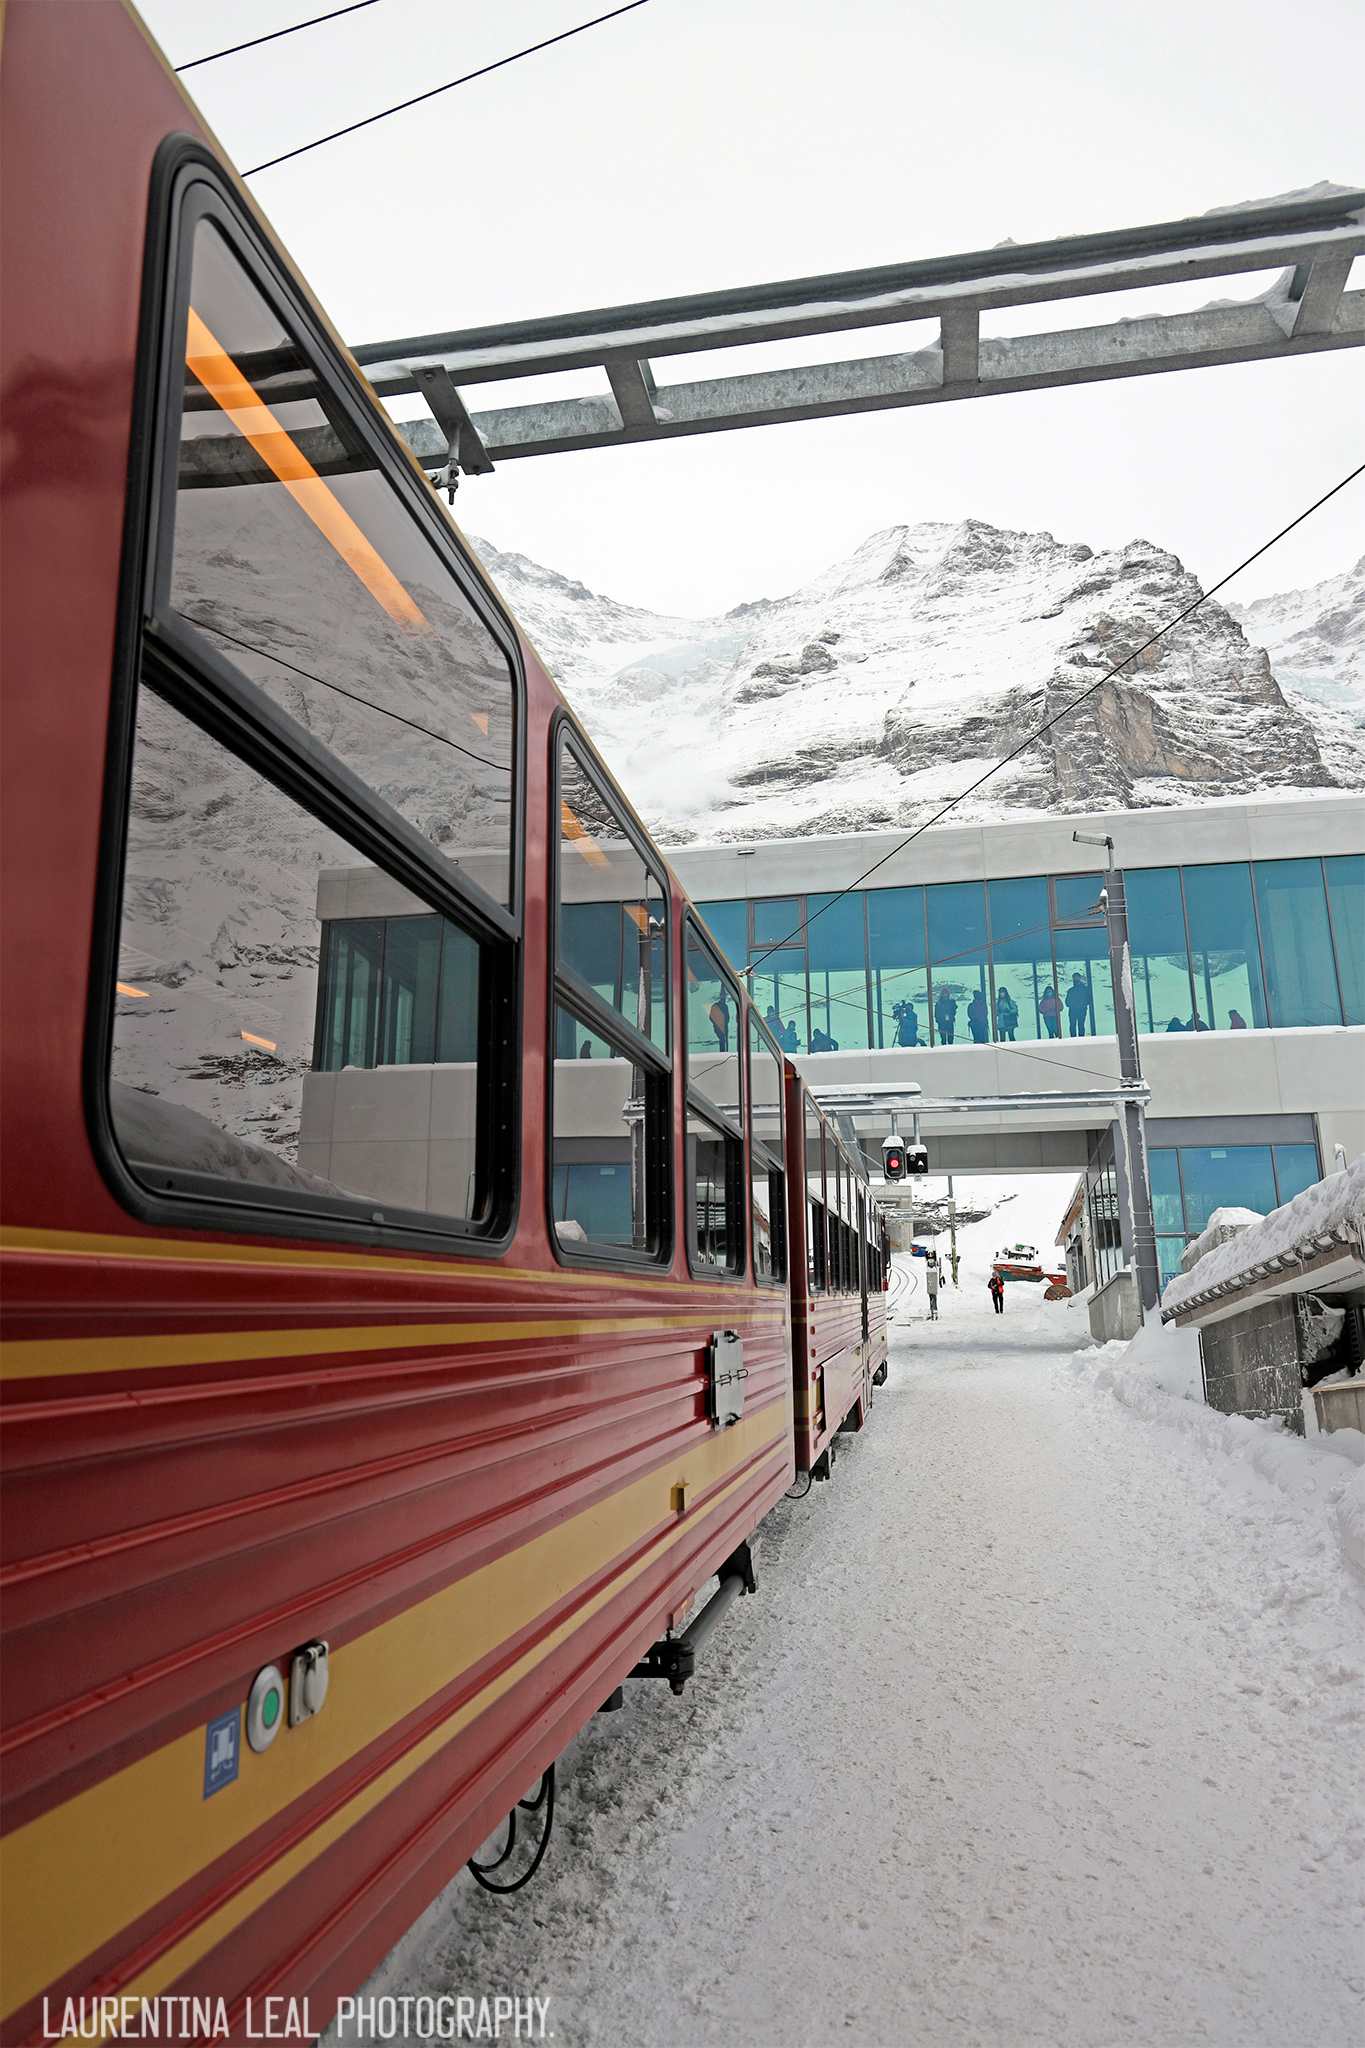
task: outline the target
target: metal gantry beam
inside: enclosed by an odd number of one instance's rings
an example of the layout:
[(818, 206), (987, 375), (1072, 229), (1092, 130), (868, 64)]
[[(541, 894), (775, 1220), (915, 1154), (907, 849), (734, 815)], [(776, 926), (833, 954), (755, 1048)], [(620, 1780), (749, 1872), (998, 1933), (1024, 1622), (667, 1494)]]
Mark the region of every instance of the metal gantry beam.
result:
[[(1328, 188), (1311, 194), (1122, 231), (1000, 247), (960, 255), (360, 346), (353, 351), (382, 398), (458, 393), (472, 437), (461, 445), (460, 466), (473, 471), (504, 460), (838, 415), (1349, 347), (1365, 343), (1365, 289), (1346, 290), (1351, 263), (1365, 252), (1365, 189)], [(1007, 338), (981, 334), (982, 316), (1000, 308), (1068, 302), (1095, 295), (1272, 270), (1281, 272), (1270, 291), (1246, 298), (1219, 298), (1197, 310), (1141, 315)], [(911, 351), (679, 381), (661, 381), (661, 364), (696, 353), (917, 321), (937, 322), (937, 338)], [(602, 393), (477, 410), (480, 384), (595, 369), (602, 375)], [(416, 456), (428, 469), (448, 463), (452, 420), (433, 405), (433, 415), (399, 427)], [(325, 428), (313, 458), (329, 468)]]

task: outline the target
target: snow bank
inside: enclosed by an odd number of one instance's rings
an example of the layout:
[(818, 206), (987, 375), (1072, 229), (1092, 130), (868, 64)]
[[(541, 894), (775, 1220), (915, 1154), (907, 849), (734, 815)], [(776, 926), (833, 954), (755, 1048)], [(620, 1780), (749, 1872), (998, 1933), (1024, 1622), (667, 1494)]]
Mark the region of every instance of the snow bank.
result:
[(1166, 1313), (1274, 1259), (1296, 1255), (1311, 1257), (1316, 1249), (1326, 1250), (1333, 1239), (1365, 1245), (1365, 1158), (1364, 1154), (1342, 1172), (1315, 1183), (1293, 1199), (1201, 1257), (1189, 1270), (1172, 1278), (1161, 1300)]
[(1264, 1220), (1264, 1213), (1240, 1207), (1224, 1207), (1213, 1211), (1204, 1230), (1186, 1246), (1183, 1256), (1183, 1270), (1188, 1271), (1201, 1258), (1226, 1241), (1228, 1237)]
[[(1264, 1483), (1284, 1498), (1309, 1535), (1327, 1534), (1359, 1596), (1365, 1594), (1365, 1433), (1346, 1428), (1306, 1440), (1286, 1430), (1277, 1419), (1230, 1416), (1204, 1406), (1175, 1387), (1177, 1348), (1159, 1344), (1150, 1326), (1129, 1344), (1114, 1342), (1076, 1352), (1068, 1363), (1070, 1372), (1093, 1391), (1107, 1391), (1122, 1406), (1146, 1422), (1171, 1430), (1209, 1461), (1224, 1484), (1238, 1491)], [(1193, 1330), (1173, 1334), (1193, 1339)]]

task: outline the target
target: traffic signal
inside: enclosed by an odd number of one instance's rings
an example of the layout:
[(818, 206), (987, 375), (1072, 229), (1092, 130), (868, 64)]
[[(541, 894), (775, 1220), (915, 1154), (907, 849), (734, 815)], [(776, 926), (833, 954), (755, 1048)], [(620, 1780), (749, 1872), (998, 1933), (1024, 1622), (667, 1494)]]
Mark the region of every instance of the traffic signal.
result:
[(906, 1154), (904, 1145), (898, 1136), (892, 1135), (883, 1140), (882, 1150), (884, 1179), (889, 1182), (900, 1181), (906, 1174)]
[(905, 1149), (904, 1168), (908, 1175), (926, 1175), (929, 1167), (929, 1158), (927, 1146), (920, 1144), (913, 1144)]

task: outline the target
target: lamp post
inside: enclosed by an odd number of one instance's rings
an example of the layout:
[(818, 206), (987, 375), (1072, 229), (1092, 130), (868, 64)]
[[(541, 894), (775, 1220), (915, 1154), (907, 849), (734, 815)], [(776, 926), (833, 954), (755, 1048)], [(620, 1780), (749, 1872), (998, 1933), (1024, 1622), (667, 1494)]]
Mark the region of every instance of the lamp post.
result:
[(1120, 1164), (1120, 1195), (1126, 1197), (1132, 1235), (1133, 1257), (1142, 1317), (1159, 1305), (1160, 1287), (1143, 1104), (1130, 1093), (1142, 1080), (1127, 920), (1125, 877), (1114, 861), (1114, 838), (1073, 831), (1073, 842), (1105, 847), (1106, 870), (1100, 905), (1106, 922), (1120, 1069), (1121, 1111), (1118, 1126), (1123, 1158)]

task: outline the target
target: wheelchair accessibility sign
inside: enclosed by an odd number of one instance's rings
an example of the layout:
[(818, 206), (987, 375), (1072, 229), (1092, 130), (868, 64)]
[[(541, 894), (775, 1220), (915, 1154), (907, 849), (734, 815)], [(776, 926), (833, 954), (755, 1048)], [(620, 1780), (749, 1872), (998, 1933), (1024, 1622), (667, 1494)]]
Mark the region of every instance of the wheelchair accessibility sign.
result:
[(207, 1798), (234, 1781), (238, 1775), (240, 1752), (241, 1709), (234, 1708), (209, 1723), (206, 1729), (203, 1796)]

